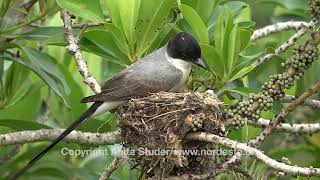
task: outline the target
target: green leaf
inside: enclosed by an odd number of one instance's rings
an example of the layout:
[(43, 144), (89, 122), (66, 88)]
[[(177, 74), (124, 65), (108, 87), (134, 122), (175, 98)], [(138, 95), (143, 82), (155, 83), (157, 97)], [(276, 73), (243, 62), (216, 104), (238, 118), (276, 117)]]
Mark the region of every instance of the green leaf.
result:
[(195, 10), (188, 6), (183, 4), (182, 3), (179, 7), (186, 21), (187, 21), (199, 42), (205, 44), (209, 44), (209, 40), (207, 28), (206, 26), (200, 17)]
[(56, 81), (52, 78), (44, 71), (39, 68), (40, 67), (35, 66), (32, 64), (22, 60), (18, 58), (16, 58), (5, 56), (0, 56), (0, 58), (11, 61), (20, 63), (21, 64), (30, 69), (40, 77), (43, 81), (47, 83), (50, 88), (61, 98), (66, 106), (70, 107), (67, 101), (64, 93), (59, 87)]
[(215, 0), (182, 0), (182, 4), (185, 4), (191, 7), (198, 13), (204, 23), (205, 21), (206, 25), (208, 21), (209, 21), (215, 7), (218, 2)]
[(224, 46), (224, 17), (222, 13), (218, 18), (217, 21), (215, 28), (215, 33), (214, 38), (215, 46), (220, 54), (222, 54)]
[(259, 91), (260, 90), (256, 88), (242, 87), (236, 87), (234, 88), (226, 88), (225, 91), (236, 93), (241, 94), (239, 95), (247, 96), (251, 93), (258, 93)]
[(7, 11), (10, 5), (12, 0), (2, 0), (0, 3), (0, 17), (3, 17)]
[(275, 5), (281, 6), (282, 7), (286, 7), (285, 3), (281, 2), (283, 1), (273, 0), (257, 0), (256, 3), (269, 3)]
[(138, 18), (141, 1), (142, 0), (106, 0), (105, 2), (109, 8), (109, 12), (111, 12), (111, 16), (114, 24), (123, 31), (130, 47), (133, 48), (136, 38), (135, 33), (134, 35), (135, 30), (135, 26)]
[(223, 62), (219, 53), (215, 48), (209, 45), (199, 43), (201, 48), (202, 54), (207, 64), (211, 71), (213, 71), (215, 75), (221, 78), (224, 76), (225, 69), (224, 68), (224, 62)]
[(249, 6), (249, 5), (241, 1), (230, 1), (223, 4), (224, 5), (219, 5), (215, 7), (213, 15), (212, 15), (208, 24), (208, 29), (210, 37), (210, 38), (215, 35), (215, 32), (214, 32), (217, 20), (218, 17), (222, 15), (222, 16), (226, 17), (228, 16), (226, 11), (230, 11), (233, 17), (237, 18), (242, 11), (242, 10)]
[(0, 126), (1, 126), (7, 127), (13, 129), (17, 131), (30, 130), (47, 129), (51, 129), (51, 127), (47, 126), (46, 125), (31, 121), (20, 120), (12, 119), (0, 119)]
[(70, 89), (67, 83), (63, 74), (59, 69), (55, 63), (54, 65), (53, 58), (44, 53), (43, 53), (31, 48), (21, 46), (21, 48), (27, 55), (29, 59), (34, 66), (38, 66), (40, 68), (45, 71), (60, 82), (63, 85), (65, 93), (68, 95), (70, 94)]
[[(10, 106), (6, 106), (6, 108), (2, 109), (1, 108), (0, 115), (1, 119), (20, 119), (33, 121), (37, 118), (39, 117), (39, 109), (41, 105), (42, 101), (41, 96), (41, 87), (44, 87), (44, 83), (40, 81), (33, 83), (31, 87), (27, 92), (24, 97), (12, 105)], [(16, 113), (18, 112), (24, 112), (22, 113)]]
[(294, 164), (298, 164), (301, 166), (306, 166), (304, 167), (311, 166), (319, 166), (320, 158), (318, 155), (318, 149), (311, 146), (307, 146), (307, 144), (299, 144), (301, 145), (297, 145), (290, 147), (288, 147), (272, 149), (269, 153), (271, 158), (280, 160), (282, 157), (286, 157), (290, 159), (290, 161)]
[(250, 41), (250, 38), (252, 34), (252, 31), (251, 31), (244, 29), (239, 29), (240, 43), (240, 48), (239, 50), (240, 52), (245, 49), (248, 45)]
[(242, 77), (253, 70), (256, 66), (252, 65), (249, 66), (242, 69), (232, 77), (231, 78), (229, 81), (230, 82), (237, 79)]
[(58, 35), (63, 36), (65, 36), (64, 32), (64, 28), (62, 27), (38, 27), (40, 28), (36, 28), (28, 32), (26, 32), (17, 36), (17, 39), (23, 39), (37, 41), (43, 42), (47, 41), (50, 37), (53, 37)]
[(56, 0), (57, 4), (62, 8), (77, 16), (81, 17), (88, 20), (95, 21), (104, 21), (105, 18), (99, 0), (89, 0), (91, 1), (83, 0)]
[(227, 56), (228, 68), (228, 72), (231, 72), (233, 68), (237, 62), (239, 53), (240, 53), (240, 34), (239, 30), (238, 25), (237, 25), (233, 26), (233, 27), (229, 37), (228, 44), (228, 52), (226, 58)]
[[(113, 62), (120, 64), (130, 64), (131, 62), (128, 57), (121, 52), (117, 45), (116, 41), (121, 42), (121, 38), (120, 36), (118, 40), (115, 40), (115, 38), (111, 32), (110, 34), (108, 29), (94, 29), (96, 30), (91, 30), (87, 31), (83, 34), (83, 38), (81, 40), (81, 45), (85, 48), (90, 52), (106, 57), (108, 57), (108, 60), (114, 60)], [(90, 42), (86, 42), (84, 43), (83, 39), (86, 39), (90, 41)], [(93, 43), (96, 47), (91, 49), (92, 45), (92, 44), (89, 43)]]
[(242, 28), (248, 29), (251, 28), (257, 24), (253, 21), (251, 21), (247, 20), (249, 21), (244, 21), (238, 22), (239, 27)]
[(4, 68), (4, 61), (0, 61), (0, 95), (3, 90), (3, 82)]
[(139, 14), (138, 21), (135, 28), (136, 28), (137, 40), (137, 49), (138, 57), (141, 57), (154, 41), (158, 36), (163, 29), (165, 28), (167, 20), (171, 10), (177, 5), (175, 0), (142, 0)]
[(8, 69), (6, 70), (5, 81), (4, 90), (3, 88), (4, 93), (4, 97), (2, 97), (3, 100), (1, 106), (5, 106), (6, 108), (9, 106), (13, 105), (24, 97), (30, 88), (32, 84), (27, 82), (27, 78), (29, 74), (29, 70), (22, 65), (18, 63), (12, 63)]
[(239, 15), (241, 12), (241, 11), (247, 7), (249, 7), (249, 5), (242, 1), (230, 1), (225, 4), (224, 5), (228, 7), (229, 10), (230, 8), (230, 11), (234, 17)]
[(107, 24), (103, 26), (106, 28), (104, 29), (109, 30), (109, 31), (112, 35), (114, 41), (117, 46), (121, 52), (125, 54), (129, 57), (130, 53), (130, 50), (127, 43), (124, 35), (122, 31), (117, 27), (112, 24)]

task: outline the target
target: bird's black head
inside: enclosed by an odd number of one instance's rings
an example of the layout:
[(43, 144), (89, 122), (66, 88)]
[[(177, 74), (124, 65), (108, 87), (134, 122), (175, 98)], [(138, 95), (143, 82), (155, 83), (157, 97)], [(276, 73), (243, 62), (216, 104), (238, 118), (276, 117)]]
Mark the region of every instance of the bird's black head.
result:
[(167, 46), (167, 51), (169, 56), (176, 59), (180, 59), (191, 62), (200, 66), (201, 67), (206, 68), (204, 63), (201, 58), (201, 50), (199, 45), (196, 39), (192, 36), (191, 35), (184, 32), (180, 32), (170, 39)]

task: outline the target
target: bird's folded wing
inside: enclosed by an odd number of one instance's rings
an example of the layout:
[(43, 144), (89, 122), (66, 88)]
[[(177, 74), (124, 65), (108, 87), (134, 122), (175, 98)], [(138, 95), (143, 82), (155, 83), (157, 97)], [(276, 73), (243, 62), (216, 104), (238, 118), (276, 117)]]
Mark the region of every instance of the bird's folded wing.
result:
[[(126, 71), (106, 82), (102, 89), (101, 93), (91, 96), (85, 98), (81, 100), (82, 103), (102, 101), (113, 101), (128, 100), (132, 98), (138, 97), (142, 97), (147, 95), (150, 93), (154, 93), (162, 91), (170, 91), (180, 80), (182, 76), (182, 72), (176, 69), (169, 69), (171, 70), (165, 69), (161, 70), (161, 66), (160, 69), (155, 70), (153, 73), (148, 72), (148, 70), (141, 70), (141, 69)], [(166, 71), (168, 73), (162, 73)]]

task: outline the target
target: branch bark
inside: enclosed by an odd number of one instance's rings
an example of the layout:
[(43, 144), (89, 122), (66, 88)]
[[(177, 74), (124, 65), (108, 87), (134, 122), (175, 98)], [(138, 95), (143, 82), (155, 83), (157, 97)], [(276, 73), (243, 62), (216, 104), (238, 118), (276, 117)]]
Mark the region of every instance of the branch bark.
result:
[[(320, 109), (320, 101), (318, 100), (311, 99), (307, 99), (303, 102), (306, 106), (307, 105), (311, 107)], [(297, 99), (297, 97), (290, 95), (286, 95), (285, 97), (281, 99), (284, 102), (290, 102), (296, 99)]]
[(303, 167), (291, 166), (281, 162), (279, 162), (267, 156), (259, 150), (253, 147), (251, 147), (245, 144), (212, 134), (208, 134), (204, 133), (200, 132), (202, 133), (191, 133), (186, 136), (187, 139), (208, 142), (212, 142), (212, 143), (221, 145), (238, 150), (261, 161), (269, 167), (270, 167), (278, 171), (297, 176), (307, 176), (305, 177), (314, 176), (320, 176), (320, 168), (307, 168)]
[[(308, 124), (294, 124), (282, 123), (275, 127), (275, 130), (288, 132), (291, 133), (304, 133), (311, 134), (315, 133), (320, 132), (320, 123)], [(270, 124), (270, 120), (260, 119), (257, 122), (253, 121), (248, 121), (248, 125), (249, 124), (253, 126), (263, 128), (267, 127)]]
[[(49, 141), (57, 137), (62, 133), (64, 129), (40, 129), (42, 130), (30, 131), (23, 131), (5, 134), (1, 134), (0, 137), (0, 146), (9, 145), (21, 144), (34, 142), (45, 141)], [(63, 139), (63, 141), (81, 144), (92, 145), (97, 145), (116, 144), (121, 142), (121, 140), (120, 133), (116, 131), (117, 132), (103, 133), (91, 133), (87, 132), (73, 131), (67, 137)]]
[(120, 162), (123, 158), (121, 157), (115, 157), (110, 164), (106, 166), (101, 175), (99, 179), (100, 180), (105, 180), (109, 179), (109, 178), (113, 171), (115, 171), (117, 169)]
[(277, 117), (270, 121), (269, 125), (254, 139), (250, 140), (249, 143), (250, 145), (255, 146), (257, 145), (264, 140), (266, 136), (270, 134), (272, 130), (276, 128), (279, 124), (284, 122), (288, 114), (292, 111), (306, 99), (313, 95), (314, 94), (320, 91), (320, 82), (319, 82), (311, 88), (305, 92), (300, 96), (289, 104), (289, 105), (282, 109), (282, 110), (277, 116)]
[[(266, 55), (255, 62), (255, 66), (258, 66), (270, 60), (274, 57), (279, 55), (284, 52), (290, 47), (293, 46), (296, 41), (306, 33), (308, 29), (306, 29), (312, 27), (318, 23), (314, 21), (310, 21), (309, 23), (302, 24), (299, 31), (292, 36), (285, 42), (276, 49), (274, 53), (272, 53), (266, 54)], [(265, 36), (271, 34), (269, 33), (265, 33), (268, 31), (266, 31), (269, 27), (268, 25), (265, 29), (256, 30), (257, 32), (256, 34), (260, 34), (258, 33), (259, 32)], [(302, 28), (304, 24), (307, 28)], [(275, 26), (276, 25), (270, 25), (270, 27)], [(279, 28), (278, 30), (282, 30), (284, 29)], [(255, 39), (251, 37), (251, 41), (253, 39)], [(278, 32), (277, 31), (273, 31), (276, 32)], [(259, 35), (254, 35), (257, 36)], [(254, 34), (256, 33), (252, 33)], [(264, 33), (261, 33), (262, 32)]]
[(286, 30), (291, 30), (289, 29), (297, 30), (304, 29), (302, 28), (306, 27), (308, 28), (313, 26), (314, 25), (314, 21), (307, 22), (301, 21), (289, 21), (285, 22), (280, 22), (255, 30), (252, 35), (250, 40), (253, 41), (262, 38), (271, 34), (274, 33)]
[(68, 12), (62, 9), (61, 10), (61, 19), (63, 20), (65, 32), (66, 34), (68, 43), (67, 50), (70, 54), (72, 54), (76, 62), (78, 69), (84, 80), (84, 83), (88, 85), (95, 93), (99, 93), (101, 90), (101, 88), (94, 77), (89, 73), (87, 65), (81, 53), (79, 45), (79, 39), (73, 35), (72, 30), (72, 21), (70, 16)]

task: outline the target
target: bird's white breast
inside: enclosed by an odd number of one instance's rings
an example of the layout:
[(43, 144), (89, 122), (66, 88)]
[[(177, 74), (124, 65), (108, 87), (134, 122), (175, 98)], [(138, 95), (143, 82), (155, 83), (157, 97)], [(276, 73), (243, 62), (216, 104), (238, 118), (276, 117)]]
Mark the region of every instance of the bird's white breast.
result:
[(181, 85), (185, 84), (190, 74), (191, 68), (191, 64), (190, 62), (179, 59), (175, 59), (168, 56), (170, 55), (167, 55), (167, 57), (168, 61), (183, 73), (182, 77), (180, 81), (172, 90), (178, 90), (183, 86)]

